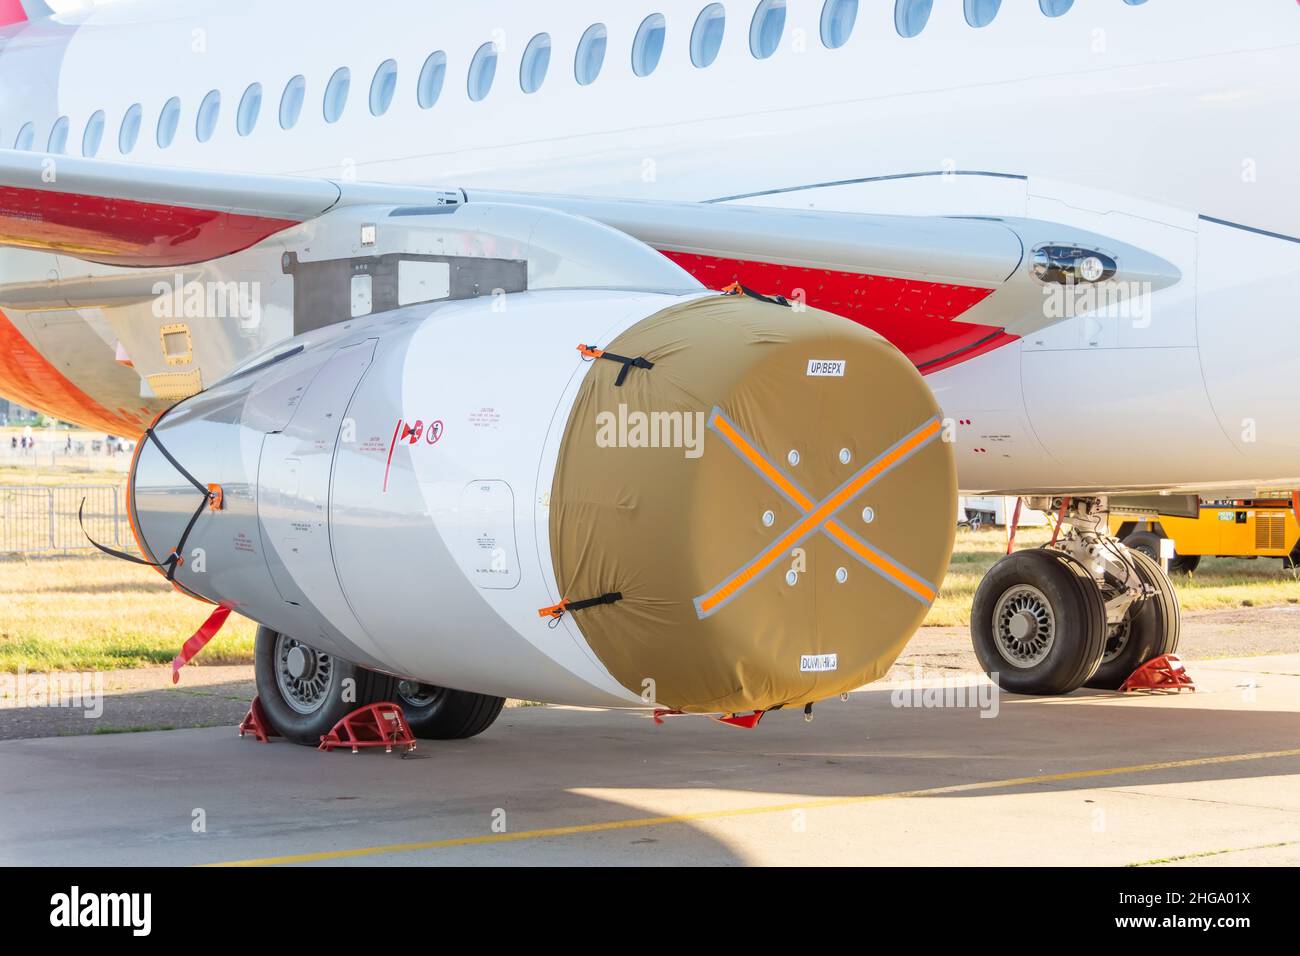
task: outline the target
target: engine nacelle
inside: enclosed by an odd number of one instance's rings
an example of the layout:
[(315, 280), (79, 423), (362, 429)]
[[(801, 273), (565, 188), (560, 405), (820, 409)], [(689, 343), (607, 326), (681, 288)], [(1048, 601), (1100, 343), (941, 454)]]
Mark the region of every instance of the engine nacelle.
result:
[(948, 562), (955, 525), (955, 470), (933, 397), (911, 364), (882, 338), (840, 317), (733, 296), (590, 290), (548, 290), (416, 306), (314, 330), (169, 411), (142, 445), (132, 469), (130, 508), (143, 553), (160, 562), (175, 549), (202, 497), (164, 455), (163, 448), (201, 484), (221, 486), (221, 508), (201, 511), (185, 543), (176, 584), (308, 644), (373, 669), (433, 684), (495, 695), (594, 705), (654, 704), (691, 711), (726, 712), (799, 704), (839, 693), (883, 675), (927, 611)]

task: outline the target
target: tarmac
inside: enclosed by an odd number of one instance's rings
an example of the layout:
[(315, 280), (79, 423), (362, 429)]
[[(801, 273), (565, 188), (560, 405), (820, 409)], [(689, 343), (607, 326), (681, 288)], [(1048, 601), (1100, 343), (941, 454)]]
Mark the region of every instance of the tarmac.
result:
[(995, 695), (983, 678), (939, 667), (911, 671), (816, 707), (811, 724), (798, 712), (773, 712), (751, 731), (699, 717), (671, 717), (659, 726), (644, 713), (514, 706), (477, 739), (451, 742), (422, 741), (414, 755), (332, 752), (237, 737), (234, 725), (166, 731), (34, 737), (0, 742), (0, 864), (491, 865), (876, 864), (1003, 865), (1300, 865), (1300, 653), (1187, 661), (1197, 692), (1128, 695), (1086, 690), (1056, 699)]

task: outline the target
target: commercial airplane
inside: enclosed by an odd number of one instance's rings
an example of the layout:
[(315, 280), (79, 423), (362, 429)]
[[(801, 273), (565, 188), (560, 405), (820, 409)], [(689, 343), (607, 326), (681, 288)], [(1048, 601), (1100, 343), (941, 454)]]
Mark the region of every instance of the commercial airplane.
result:
[(647, 0), (637, 3), (136, 0), (62, 16), (7, 0), (1, 3), (0, 180), (0, 394), (71, 422), (141, 439), (128, 498), (141, 553), (182, 591), (220, 606), (195, 647), (231, 608), (256, 620), (259, 700), (281, 734), (312, 743), (355, 704), (397, 695), (424, 736), (467, 737), (490, 726), (505, 697), (710, 714), (750, 725), (770, 708), (806, 706), (883, 675), (932, 603), (952, 549), (956, 492), (1021, 495), (1059, 518), (1052, 546), (1012, 553), (985, 576), (971, 615), (980, 663), (1009, 691), (1047, 694), (1110, 685), (1178, 642), (1178, 606), (1160, 562), (1109, 537), (1106, 514), (1130, 496), (1248, 493), (1300, 485), (1300, 440), (1290, 393), (1300, 376), (1300, 327), (1291, 296), (1300, 274), (1300, 5), (1290, 0)]

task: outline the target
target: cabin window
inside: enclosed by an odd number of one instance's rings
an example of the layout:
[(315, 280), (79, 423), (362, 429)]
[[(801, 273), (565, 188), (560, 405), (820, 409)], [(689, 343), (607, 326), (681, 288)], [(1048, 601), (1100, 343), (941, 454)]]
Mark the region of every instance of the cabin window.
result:
[(70, 124), (67, 116), (60, 116), (53, 125), (47, 143), (47, 153), (59, 155), (66, 152)]
[(595, 81), (600, 74), (605, 56), (607, 44), (607, 30), (604, 24), (594, 24), (587, 29), (579, 42), (575, 60), (575, 78), (580, 85), (589, 85)]
[(196, 137), (201, 144), (209, 141), (213, 135), (216, 128), (220, 112), (221, 98), (220, 93), (216, 90), (212, 90), (205, 96), (200, 105), (196, 118)]
[(446, 54), (442, 51), (435, 51), (426, 60), (421, 70), (417, 83), (417, 97), (418, 105), (423, 109), (430, 109), (438, 99), (440, 95), (444, 84), (446, 71)]
[(843, 46), (851, 36), (858, 11), (858, 0), (827, 0), (823, 8), (820, 25), (821, 40), (828, 49), (836, 49)]
[(646, 18), (639, 27), (634, 39), (632, 54), (632, 67), (635, 75), (642, 77), (650, 75), (657, 67), (661, 59), (666, 32), (666, 21), (663, 14), (657, 13)]
[(498, 54), (495, 42), (489, 42), (482, 45), (476, 52), (471, 62), (468, 78), (468, 96), (473, 101), (481, 101), (489, 94), (493, 84), (498, 61)]
[(535, 92), (542, 86), (548, 71), (551, 54), (551, 39), (549, 34), (542, 33), (532, 38), (525, 50), (522, 58), (520, 70), (520, 86), (524, 93), (530, 94)]
[(165, 149), (171, 145), (178, 129), (181, 106), (179, 97), (172, 97), (166, 102), (161, 110), (156, 131), (156, 141), (158, 146)]
[(82, 149), (83, 156), (90, 157), (96, 156), (101, 146), (105, 127), (105, 114), (103, 110), (97, 110), (90, 117), (83, 132)]
[(301, 75), (296, 75), (288, 81), (282, 95), (279, 108), (279, 122), (282, 129), (289, 130), (296, 125), (300, 117), (305, 97), (305, 78)]
[(903, 38), (910, 38), (919, 35), (924, 29), (928, 21), (932, 7), (932, 0), (897, 0), (895, 8), (895, 23), (897, 31)]
[(725, 30), (725, 11), (721, 3), (713, 3), (704, 8), (698, 16), (692, 31), (690, 52), (692, 63), (699, 68), (705, 68), (711, 65), (716, 59), (720, 50)]
[(237, 111), (236, 121), (237, 131), (240, 136), (248, 136), (256, 126), (260, 113), (263, 96), (262, 84), (253, 82), (246, 90), (241, 98)]
[(377, 117), (384, 115), (388, 110), (394, 98), (398, 71), (396, 60), (388, 59), (381, 64), (377, 69), (372, 80), (369, 97), (369, 107), (372, 114)]
[(346, 105), (350, 89), (350, 70), (346, 67), (341, 67), (334, 72), (327, 84), (323, 104), (323, 114), (327, 123), (335, 123), (340, 119)]
[(786, 0), (763, 0), (758, 5), (751, 24), (750, 37), (750, 47), (752, 55), (758, 59), (766, 59), (775, 53), (779, 46), (783, 35), (786, 18)]
[(965, 18), (970, 27), (979, 28), (986, 26), (993, 21), (999, 11), (1002, 0), (965, 0)]
[(136, 103), (129, 107), (125, 113), (119, 131), (118, 147), (120, 152), (124, 155), (130, 154), (137, 144), (142, 124), (142, 104)]

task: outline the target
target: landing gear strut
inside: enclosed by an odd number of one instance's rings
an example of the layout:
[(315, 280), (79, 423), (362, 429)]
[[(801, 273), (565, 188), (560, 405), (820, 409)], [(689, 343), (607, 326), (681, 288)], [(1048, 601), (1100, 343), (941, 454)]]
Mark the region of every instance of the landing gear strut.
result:
[(1027, 506), (1059, 514), (1061, 526), (1049, 545), (1010, 554), (987, 572), (976, 593), (972, 609), (972, 641), (982, 668), (1006, 690), (1021, 694), (1060, 695), (1084, 685), (1115, 690), (1141, 663), (1176, 650), (1179, 633), (1178, 604), (1168, 578), (1158, 563), (1143, 552), (1127, 548), (1107, 533), (1105, 498), (1030, 498)]

